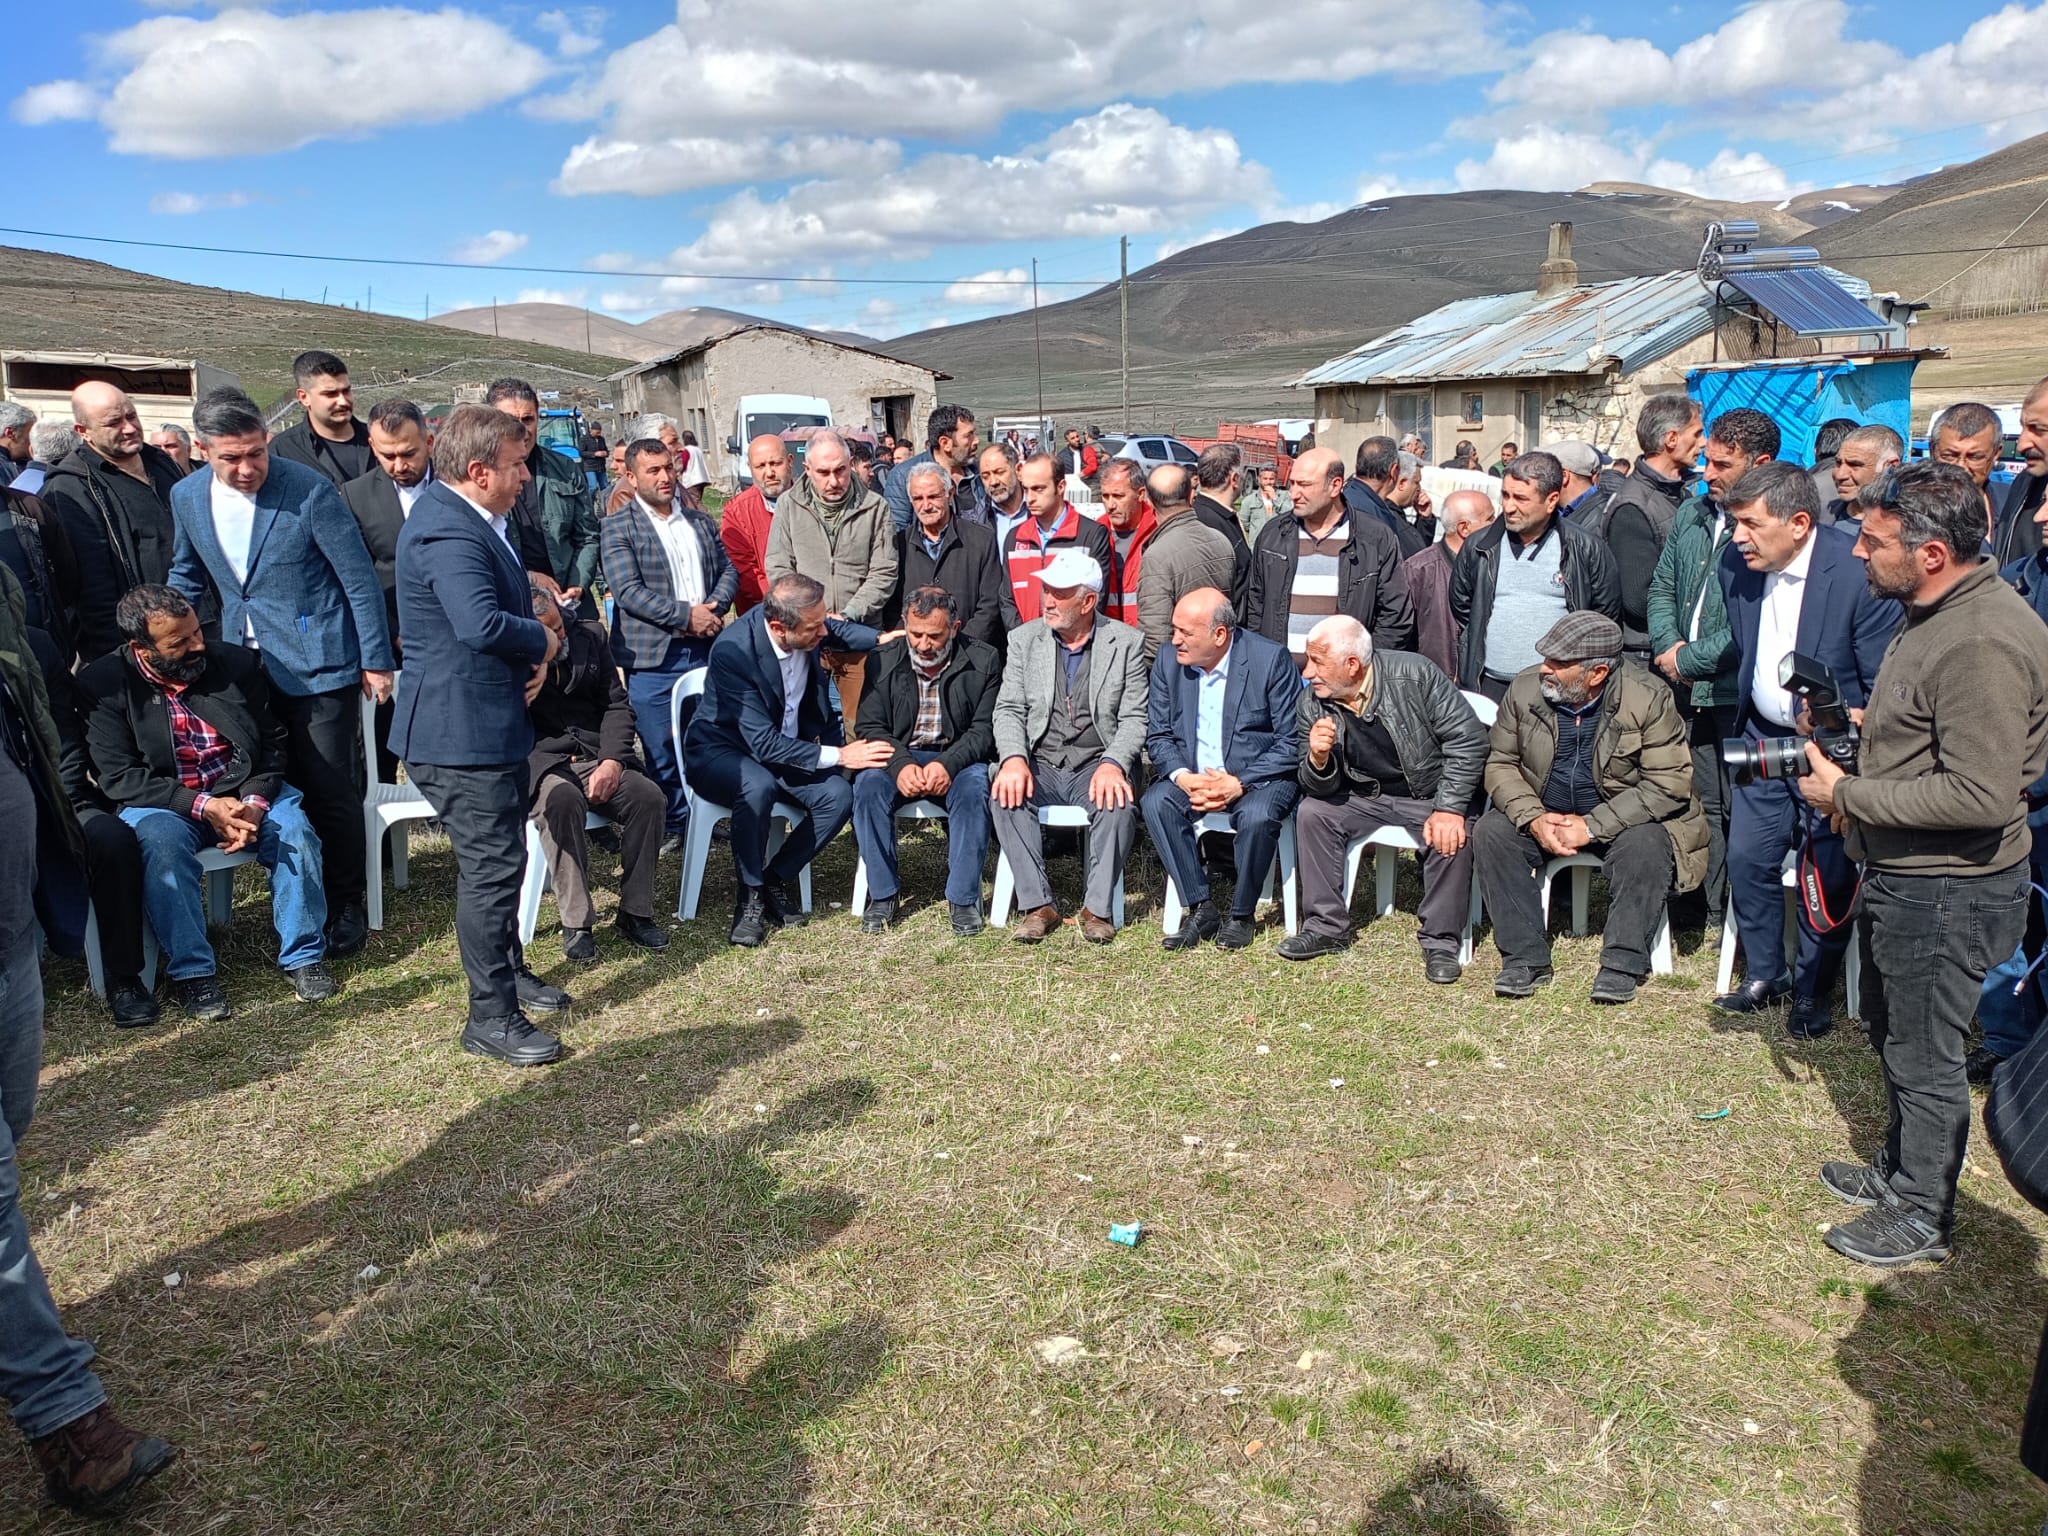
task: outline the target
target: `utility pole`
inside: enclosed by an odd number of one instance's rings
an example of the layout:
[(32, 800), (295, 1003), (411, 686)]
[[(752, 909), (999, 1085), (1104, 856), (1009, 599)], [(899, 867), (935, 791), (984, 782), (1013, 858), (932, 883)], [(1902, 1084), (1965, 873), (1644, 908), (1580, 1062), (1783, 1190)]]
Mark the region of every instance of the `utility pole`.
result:
[(1038, 294), (1037, 259), (1034, 255), (1032, 259), (1032, 304), (1037, 383), (1037, 412), (1041, 434), (1043, 434), (1045, 417), (1043, 391), (1042, 347), (1038, 307)]
[(591, 319), (589, 307), (585, 306), (586, 355), (592, 352), (591, 337)]
[(500, 335), (499, 331), (497, 301), (494, 294), (492, 302), (493, 331), (494, 339)]
[(374, 310), (374, 289), (373, 285), (366, 285), (366, 298), (363, 309), (367, 312)]
[(1131, 429), (1129, 381), (1128, 251), (1128, 236), (1120, 238), (1120, 280), (1119, 284), (1121, 335), (1122, 413), (1122, 430), (1127, 436)]

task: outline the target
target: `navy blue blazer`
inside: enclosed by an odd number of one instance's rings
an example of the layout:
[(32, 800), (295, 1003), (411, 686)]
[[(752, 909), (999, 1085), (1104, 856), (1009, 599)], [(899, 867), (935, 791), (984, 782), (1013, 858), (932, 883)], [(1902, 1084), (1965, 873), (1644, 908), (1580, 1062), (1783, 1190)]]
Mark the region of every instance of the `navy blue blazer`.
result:
[(406, 653), (389, 738), (390, 749), (405, 761), (456, 767), (524, 764), (535, 742), (524, 698), (524, 685), (547, 651), (547, 630), (532, 614), (528, 576), (520, 561), (475, 508), (443, 483), (435, 482), (415, 505), (396, 547), (397, 604)]
[[(1303, 679), (1285, 647), (1241, 627), (1233, 635), (1224, 690), (1222, 730), (1225, 769), (1248, 788), (1267, 781), (1295, 779), (1300, 756), (1296, 714)], [(1155, 658), (1149, 683), (1147, 744), (1155, 777), (1166, 780), (1179, 771), (1197, 771), (1197, 720), (1200, 670), (1179, 664), (1170, 645)]]
[(176, 541), (168, 583), (197, 605), (209, 588), (220, 595), (222, 639), (238, 646), (252, 626), (268, 679), (283, 694), (303, 696), (360, 685), (362, 671), (391, 671), (394, 665), (381, 586), (357, 522), (325, 474), (272, 454), (265, 481), (257, 492), (244, 579), (237, 580), (215, 535), (211, 504), (214, 472), (203, 468), (176, 483), (171, 494)]
[[(757, 606), (725, 628), (710, 647), (703, 696), (686, 732), (683, 746), (686, 774), (697, 771), (692, 765), (717, 757), (737, 756), (751, 759), (772, 770), (808, 772), (818, 769), (818, 745), (843, 746), (840, 724), (831, 711), (832, 686), (818, 664), (816, 651), (806, 657), (804, 695), (798, 707), (795, 738), (783, 736), (781, 728), (786, 699), (780, 669), (767, 629), (764, 609)], [(873, 650), (878, 632), (870, 627), (836, 620), (827, 623), (828, 640), (846, 650)]]
[[(1847, 706), (1861, 708), (1867, 699), (1891, 637), (1904, 615), (1896, 600), (1875, 598), (1870, 592), (1862, 563), (1852, 554), (1857, 535), (1839, 526), (1818, 526), (1801, 604), (1795, 649), (1825, 663), (1833, 673)], [(1751, 701), (1761, 610), (1768, 573), (1751, 571), (1732, 542), (1724, 549), (1718, 573), (1732, 636), (1738, 648), (1738, 731), (1754, 727), (1771, 734), (1781, 728), (1759, 721)]]

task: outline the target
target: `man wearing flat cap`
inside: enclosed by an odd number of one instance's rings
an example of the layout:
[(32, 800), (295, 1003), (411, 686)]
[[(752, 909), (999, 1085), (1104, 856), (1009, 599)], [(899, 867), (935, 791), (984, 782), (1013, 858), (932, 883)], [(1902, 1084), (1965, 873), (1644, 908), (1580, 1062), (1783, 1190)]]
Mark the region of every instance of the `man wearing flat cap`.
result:
[(1602, 454), (1591, 445), (1580, 441), (1567, 440), (1545, 444), (1545, 450), (1557, 460), (1565, 475), (1558, 506), (1558, 515), (1604, 535), (1606, 521), (1602, 511), (1612, 494), (1597, 484), (1603, 465)]
[(1602, 613), (1584, 610), (1566, 614), (1535, 642), (1540, 661), (1510, 682), (1493, 728), (1484, 782), (1493, 803), (1473, 831), (1475, 865), (1504, 966), (1494, 982), (1497, 997), (1527, 997), (1553, 980), (1546, 916), (1540, 904), (1541, 872), (1550, 859), (1587, 852), (1601, 858), (1610, 896), (1600, 967), (1590, 994), (1596, 1004), (1626, 1004), (1651, 969), (1650, 946), (1670, 894), (1697, 886), (1705, 872), (1709, 828), (1694, 791), (1687, 731), (1665, 683), (1621, 657), (1621, 626)]

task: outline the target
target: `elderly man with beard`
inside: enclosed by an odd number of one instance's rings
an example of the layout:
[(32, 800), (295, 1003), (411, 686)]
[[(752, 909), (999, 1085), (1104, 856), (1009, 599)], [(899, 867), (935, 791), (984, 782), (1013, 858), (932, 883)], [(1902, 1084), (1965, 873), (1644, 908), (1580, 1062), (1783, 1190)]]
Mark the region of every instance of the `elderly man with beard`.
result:
[(1622, 660), (1620, 624), (1605, 614), (1582, 609), (1565, 615), (1534, 643), (1541, 662), (1516, 676), (1502, 699), (1483, 780), (1493, 804), (1473, 830), (1475, 865), (1504, 965), (1493, 986), (1497, 997), (1524, 998), (1554, 980), (1546, 919), (1540, 900), (1540, 874), (1547, 860), (1585, 852), (1601, 856), (1610, 894), (1600, 968), (1590, 994), (1596, 1004), (1626, 1004), (1650, 970), (1650, 947), (1670, 893), (1697, 885), (1705, 872), (1709, 829), (1694, 791), (1685, 726), (1664, 683)]

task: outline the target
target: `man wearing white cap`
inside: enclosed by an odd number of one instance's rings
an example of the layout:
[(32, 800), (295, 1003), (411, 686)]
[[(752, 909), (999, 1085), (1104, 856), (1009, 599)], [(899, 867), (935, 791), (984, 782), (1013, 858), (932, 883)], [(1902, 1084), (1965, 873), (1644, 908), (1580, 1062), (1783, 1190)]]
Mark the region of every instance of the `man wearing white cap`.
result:
[(1604, 520), (1598, 515), (1613, 493), (1598, 487), (1596, 482), (1602, 468), (1602, 457), (1598, 450), (1585, 442), (1566, 440), (1545, 445), (1545, 451), (1557, 459), (1564, 472), (1564, 484), (1559, 501), (1559, 516), (1580, 521), (1581, 525), (1604, 529)]
[(998, 768), (991, 785), (995, 834), (1013, 872), (1020, 919), (1013, 935), (1019, 942), (1037, 943), (1063, 923), (1047, 879), (1038, 810), (1045, 806), (1079, 806), (1088, 809), (1085, 904), (1079, 918), (1085, 939), (1104, 944), (1114, 939), (1113, 894), (1135, 837), (1138, 813), (1135, 779), (1147, 729), (1148, 672), (1139, 631), (1097, 613), (1104, 581), (1101, 563), (1078, 547), (1060, 548), (1036, 575), (1042, 589), (1041, 616), (1013, 630), (993, 722)]

